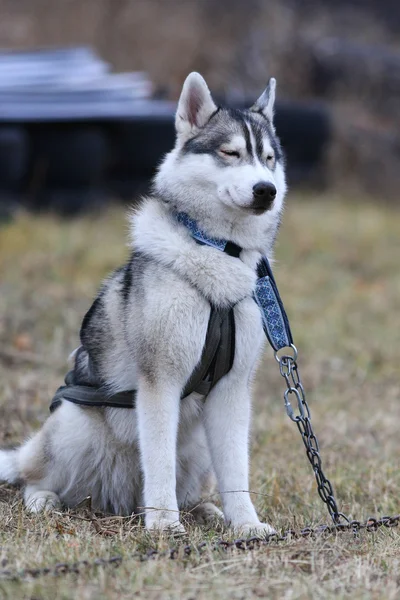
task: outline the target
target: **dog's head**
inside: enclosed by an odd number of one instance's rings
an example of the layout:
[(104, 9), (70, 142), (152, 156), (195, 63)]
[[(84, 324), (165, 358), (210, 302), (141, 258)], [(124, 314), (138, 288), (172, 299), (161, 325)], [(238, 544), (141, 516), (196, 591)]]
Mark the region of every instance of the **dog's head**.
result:
[(213, 218), (235, 223), (250, 218), (270, 222), (279, 220), (286, 188), (283, 156), (279, 141), (275, 133), (273, 121), (276, 79), (270, 79), (268, 86), (253, 106), (247, 110), (218, 108), (215, 104), (205, 81), (198, 73), (191, 73), (184, 83), (176, 114), (176, 146), (167, 156), (161, 165), (155, 179), (155, 192), (177, 210), (186, 212), (195, 219)]

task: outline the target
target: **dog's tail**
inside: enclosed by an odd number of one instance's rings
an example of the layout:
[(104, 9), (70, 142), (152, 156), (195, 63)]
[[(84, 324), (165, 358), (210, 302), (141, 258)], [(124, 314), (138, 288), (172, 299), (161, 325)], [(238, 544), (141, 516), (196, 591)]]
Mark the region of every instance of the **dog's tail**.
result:
[(20, 480), (20, 476), (18, 466), (18, 449), (14, 449), (10, 450), (0, 450), (0, 481), (5, 481), (9, 483), (14, 484)]

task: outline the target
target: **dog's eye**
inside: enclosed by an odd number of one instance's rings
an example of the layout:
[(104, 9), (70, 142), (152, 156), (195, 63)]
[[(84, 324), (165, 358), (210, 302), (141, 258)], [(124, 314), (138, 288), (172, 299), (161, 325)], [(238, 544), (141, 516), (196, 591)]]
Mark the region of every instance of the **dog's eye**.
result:
[(271, 152), (271, 154), (268, 154), (266, 158), (267, 162), (272, 162), (274, 160), (274, 156)]
[(228, 150), (220, 149), (220, 152), (224, 155), (226, 156), (240, 158), (240, 155), (238, 151), (232, 151)]

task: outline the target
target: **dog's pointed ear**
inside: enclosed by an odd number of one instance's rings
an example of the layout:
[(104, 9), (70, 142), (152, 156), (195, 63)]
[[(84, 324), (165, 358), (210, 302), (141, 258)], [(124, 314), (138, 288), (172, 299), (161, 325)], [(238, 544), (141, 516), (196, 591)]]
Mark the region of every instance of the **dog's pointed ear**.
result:
[(257, 112), (261, 113), (268, 119), (272, 122), (274, 114), (275, 94), (276, 86), (276, 78), (271, 78), (266, 88), (262, 94), (255, 103), (250, 109), (253, 112)]
[(217, 109), (207, 85), (200, 73), (193, 72), (189, 74), (184, 83), (178, 105), (175, 122), (177, 136), (183, 143), (195, 135), (208, 121)]

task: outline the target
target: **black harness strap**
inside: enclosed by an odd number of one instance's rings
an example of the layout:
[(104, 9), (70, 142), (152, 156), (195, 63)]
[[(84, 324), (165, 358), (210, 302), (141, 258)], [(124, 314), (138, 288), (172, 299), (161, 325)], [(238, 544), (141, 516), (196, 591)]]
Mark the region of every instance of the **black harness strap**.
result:
[(211, 310), (205, 344), (200, 362), (195, 369), (184, 389), (182, 397), (184, 398), (194, 392), (204, 395), (207, 395), (215, 383), (212, 371), (215, 360), (220, 351), (223, 333), (223, 322), (226, 320), (228, 311), (220, 311), (212, 307)]
[(230, 309), (224, 316), (221, 322), (221, 339), (219, 347), (211, 368), (211, 374), (213, 387), (225, 374), (229, 372), (232, 367), (234, 358), (235, 330), (235, 325), (233, 309)]
[(65, 381), (66, 385), (59, 387), (52, 400), (50, 406), (50, 412), (53, 412), (62, 402), (62, 400), (67, 400), (75, 404), (84, 406), (101, 407), (109, 407), (132, 408), (135, 406), (136, 390), (118, 392), (110, 397), (99, 387), (80, 384), (75, 382), (74, 370), (68, 372)]

